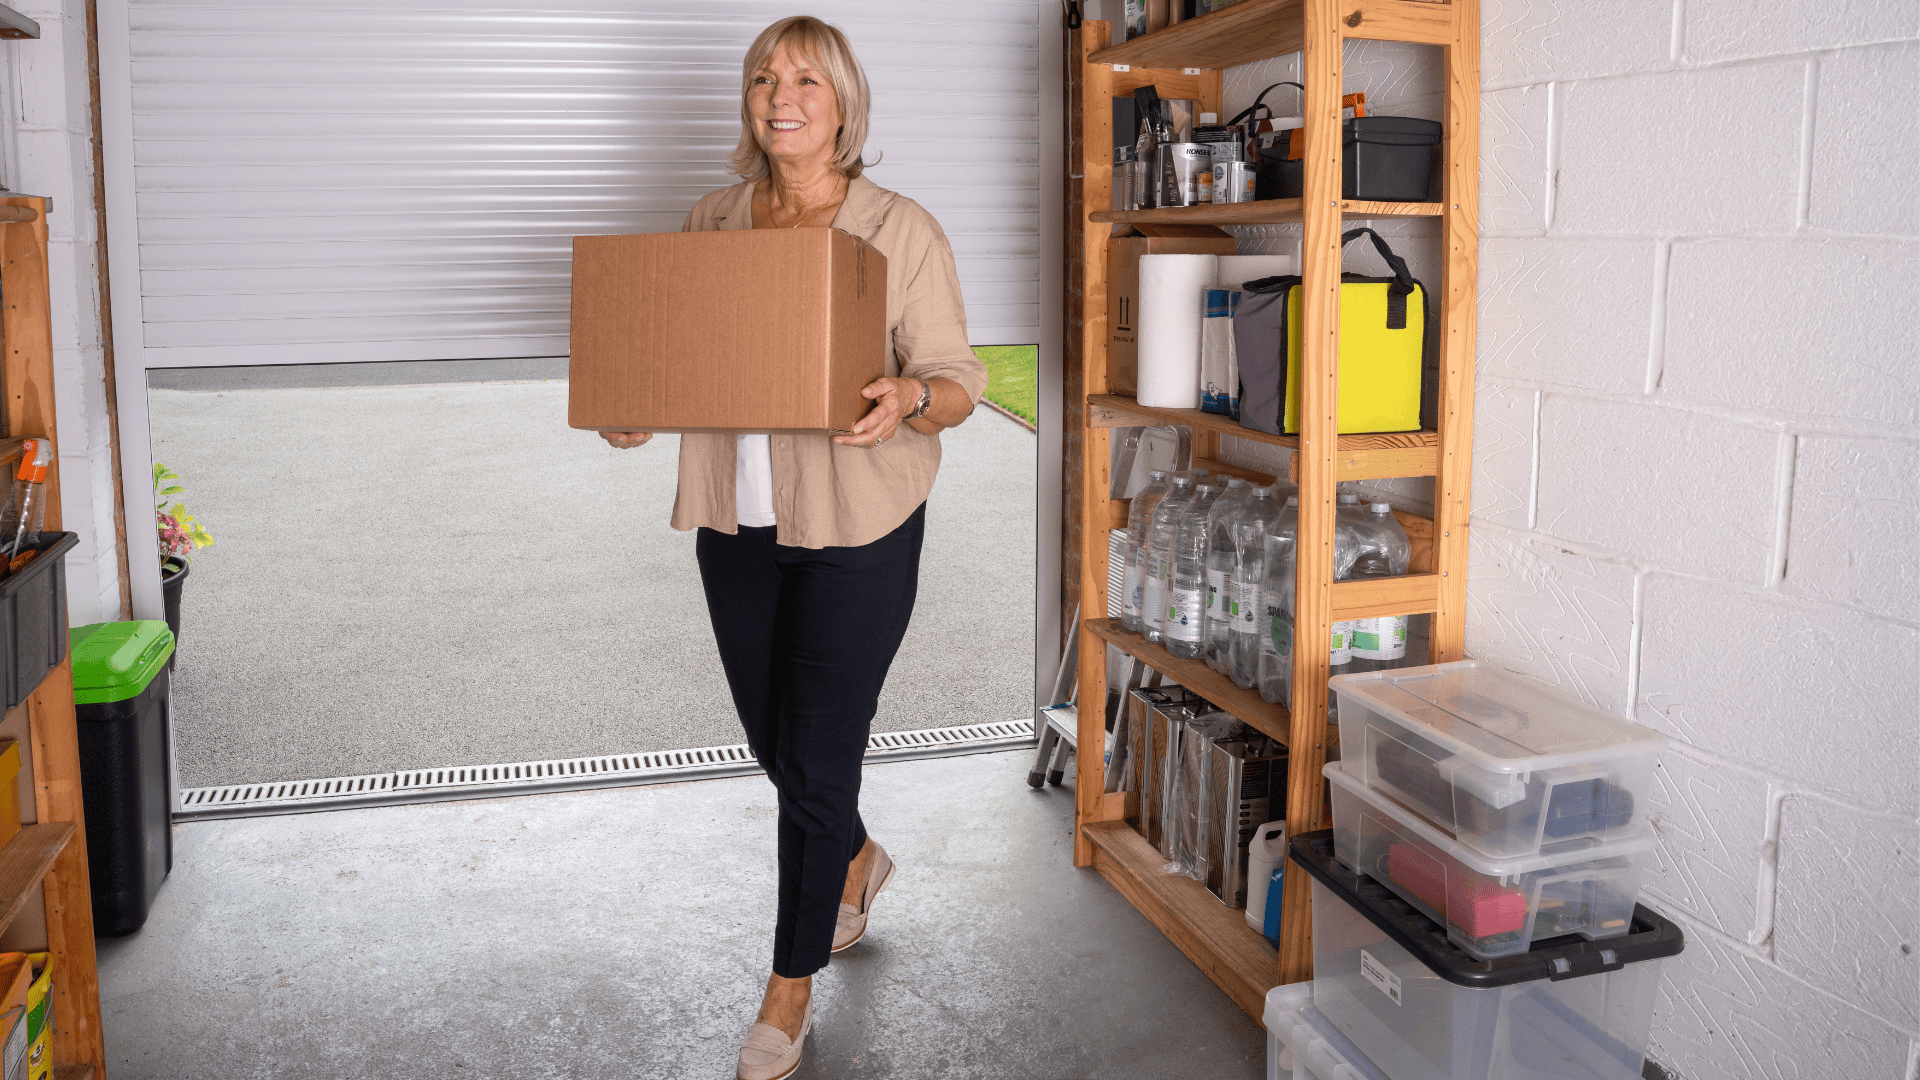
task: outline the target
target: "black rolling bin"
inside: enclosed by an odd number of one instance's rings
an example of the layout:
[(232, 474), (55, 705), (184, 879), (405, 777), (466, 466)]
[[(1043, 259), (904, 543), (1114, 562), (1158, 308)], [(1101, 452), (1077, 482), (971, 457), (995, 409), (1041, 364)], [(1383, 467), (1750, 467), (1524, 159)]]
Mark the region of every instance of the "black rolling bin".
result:
[(168, 728), (170, 681), (168, 666), (175, 642), (164, 621), (98, 623), (71, 630), (76, 711), (95, 933), (102, 937), (124, 936), (141, 928), (171, 864), (171, 764)]

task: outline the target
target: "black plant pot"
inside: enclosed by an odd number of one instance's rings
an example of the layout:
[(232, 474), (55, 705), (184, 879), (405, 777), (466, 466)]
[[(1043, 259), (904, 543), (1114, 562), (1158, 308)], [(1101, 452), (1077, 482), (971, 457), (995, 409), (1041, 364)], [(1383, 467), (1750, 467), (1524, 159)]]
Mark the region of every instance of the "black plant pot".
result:
[(190, 564), (171, 557), (163, 557), (161, 566), (164, 613), (166, 622), (175, 642), (175, 650), (168, 662), (168, 669), (172, 669), (178, 654), (178, 645), (181, 629), (181, 600), (183, 585), (190, 572)]

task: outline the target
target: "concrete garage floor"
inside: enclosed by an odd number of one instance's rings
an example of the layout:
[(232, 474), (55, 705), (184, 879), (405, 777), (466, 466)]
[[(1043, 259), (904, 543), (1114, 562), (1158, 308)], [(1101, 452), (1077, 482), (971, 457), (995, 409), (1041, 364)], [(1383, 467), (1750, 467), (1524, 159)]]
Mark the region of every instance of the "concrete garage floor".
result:
[[(564, 359), (192, 369), (152, 372), (149, 398), (155, 457), (183, 476), (186, 504), (216, 537), (186, 582), (174, 704), (182, 785), (196, 787), (735, 744), (743, 741), (718, 663), (688, 534), (668, 528), (676, 477), (677, 438), (616, 452), (591, 433), (567, 429)], [(1021, 719), (1033, 710), (1034, 436), (1023, 427), (985, 408), (943, 437), (944, 463), (931, 498), (917, 611), (882, 698), (876, 732)]]
[[(760, 776), (663, 786), (188, 824), (175, 828), (176, 864), (143, 931), (99, 945), (108, 1073), (118, 1080), (558, 1077), (727, 1078), (767, 973), (774, 899), (773, 791)], [(1005, 753), (868, 766), (862, 810), (900, 866), (865, 939), (816, 978), (817, 1029), (797, 1079), (886, 1080), (1253, 1080), (1264, 1075), (1265, 1034), (1099, 876), (1071, 867), (1072, 787), (1032, 791), (1023, 781), (1031, 754)]]

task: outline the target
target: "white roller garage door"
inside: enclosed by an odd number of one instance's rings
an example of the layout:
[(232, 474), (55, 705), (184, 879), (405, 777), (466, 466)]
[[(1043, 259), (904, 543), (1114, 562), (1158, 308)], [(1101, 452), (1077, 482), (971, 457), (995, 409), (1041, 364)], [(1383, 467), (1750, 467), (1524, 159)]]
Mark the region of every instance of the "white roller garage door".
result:
[[(570, 236), (675, 230), (698, 194), (730, 181), (724, 165), (737, 137), (738, 62), (758, 30), (795, 7), (763, 0), (488, 0), (431, 6), (422, 2), (100, 0), (106, 94), (109, 173), (111, 205), (137, 221), (137, 269), (126, 264), (124, 225), (114, 230), (114, 306), (139, 300), (138, 320), (116, 317), (117, 345), (139, 352), (142, 367), (565, 355)], [(839, 0), (813, 9), (848, 33), (867, 68), (874, 95), (869, 177), (926, 205), (953, 238), (975, 344), (1039, 341), (1040, 20), (1059, 13), (1035, 0)]]

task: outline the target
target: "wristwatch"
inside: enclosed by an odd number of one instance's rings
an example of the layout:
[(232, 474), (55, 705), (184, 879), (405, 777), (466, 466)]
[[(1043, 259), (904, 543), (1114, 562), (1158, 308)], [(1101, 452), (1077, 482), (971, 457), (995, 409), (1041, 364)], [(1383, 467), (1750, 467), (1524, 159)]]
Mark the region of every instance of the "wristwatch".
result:
[(921, 393), (917, 404), (909, 414), (909, 418), (920, 418), (924, 416), (932, 404), (932, 398), (930, 384), (924, 380), (916, 379), (921, 388)]

